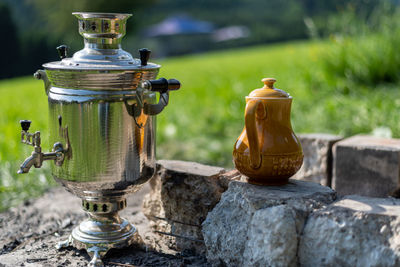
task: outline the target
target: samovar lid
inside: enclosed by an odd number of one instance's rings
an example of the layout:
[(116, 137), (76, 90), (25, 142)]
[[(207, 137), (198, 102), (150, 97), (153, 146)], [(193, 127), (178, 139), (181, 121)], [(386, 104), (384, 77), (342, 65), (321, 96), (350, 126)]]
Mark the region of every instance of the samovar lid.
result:
[(114, 13), (75, 12), (73, 14), (78, 18), (79, 24), (79, 33), (84, 39), (85, 48), (77, 52), (69, 59), (66, 54), (67, 50), (67, 46), (61, 46), (57, 48), (62, 59), (61, 61), (47, 63), (42, 66), (47, 69), (70, 70), (130, 70), (157, 69), (161, 66), (151, 63), (147, 63), (150, 51), (146, 50), (141, 50), (141, 60), (133, 58), (131, 54), (125, 51), (121, 47), (121, 41), (126, 32), (126, 21), (132, 14)]

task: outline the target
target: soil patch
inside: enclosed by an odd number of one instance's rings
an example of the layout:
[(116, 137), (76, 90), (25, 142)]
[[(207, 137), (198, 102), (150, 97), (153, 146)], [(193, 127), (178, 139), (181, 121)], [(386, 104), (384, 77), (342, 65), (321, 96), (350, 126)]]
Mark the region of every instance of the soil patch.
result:
[[(0, 214), (0, 266), (87, 266), (90, 259), (86, 251), (73, 248), (58, 250), (54, 247), (58, 242), (66, 239), (74, 227), (87, 216), (80, 206), (80, 199), (59, 187), (52, 189), (39, 199), (28, 201), (17, 207)], [(178, 253), (166, 248), (160, 251), (151, 251), (148, 247), (133, 245), (123, 249), (110, 250), (103, 260), (106, 266), (209, 266), (204, 257), (194, 255), (190, 253)], [(145, 243), (155, 242), (154, 237), (149, 227), (148, 221), (141, 211), (142, 198), (150, 190), (146, 185), (142, 190), (134, 194), (129, 195), (127, 200), (128, 204), (127, 208), (121, 212), (121, 216), (127, 219), (136, 226)]]

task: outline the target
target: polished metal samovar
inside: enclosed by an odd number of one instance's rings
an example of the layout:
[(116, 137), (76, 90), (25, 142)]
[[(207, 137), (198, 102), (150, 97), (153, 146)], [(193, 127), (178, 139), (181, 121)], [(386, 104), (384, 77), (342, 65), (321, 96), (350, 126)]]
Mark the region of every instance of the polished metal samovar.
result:
[[(170, 90), (179, 90), (180, 82), (174, 79), (163, 79), (153, 80), (157, 75), (160, 65), (149, 63), (150, 50), (140, 49), (140, 59), (135, 59), (128, 53), (121, 49), (121, 40), (126, 31), (126, 20), (132, 15), (111, 13), (72, 13), (79, 19), (79, 32), (84, 38), (85, 47), (70, 58), (67, 57), (67, 46), (58, 46), (61, 61), (43, 64), (44, 70), (38, 70), (34, 76), (44, 81), (49, 107), (49, 132), (50, 144), (54, 144), (51, 152), (42, 153), (40, 132), (29, 133), (30, 120), (21, 121), (23, 143), (34, 146), (34, 150), (21, 166), (18, 173), (27, 173), (33, 165), (39, 169), (45, 160), (53, 160), (52, 169), (53, 178), (69, 191), (82, 199), (82, 207), (90, 217), (73, 230), (68, 240), (60, 243), (59, 247), (70, 246), (86, 249), (92, 259), (90, 266), (102, 265), (101, 259), (109, 249), (127, 246), (132, 243), (136, 230), (134, 226), (118, 215), (118, 211), (126, 207), (126, 194), (139, 190), (155, 173), (155, 117), (168, 103)], [(156, 92), (161, 93), (158, 102)]]

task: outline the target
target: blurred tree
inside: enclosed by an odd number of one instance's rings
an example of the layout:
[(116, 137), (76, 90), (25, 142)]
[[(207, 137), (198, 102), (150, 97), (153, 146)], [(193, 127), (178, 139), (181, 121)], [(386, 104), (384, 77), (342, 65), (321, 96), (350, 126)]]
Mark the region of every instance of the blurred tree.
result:
[[(4, 54), (0, 63), (0, 79), (14, 76), (30, 74), (40, 67), (42, 63), (58, 60), (57, 53), (55, 47), (60, 44), (65, 44), (70, 46), (72, 52), (83, 48), (83, 41), (78, 32), (78, 24), (77, 19), (70, 13), (79, 11), (82, 12), (104, 12), (131, 13), (153, 3), (154, 0), (147, 1), (143, 0), (98, 0), (94, 1), (84, 0), (69, 0), (65, 1), (45, 0), (0, 0), (0, 20), (2, 24), (0, 31), (1, 36), (6, 36), (8, 42), (1, 42), (0, 47)], [(134, 23), (135, 17), (128, 20), (129, 28), (128, 33), (133, 34), (136, 28)]]
[(18, 61), (19, 57), (19, 46), (16, 27), (12, 18), (10, 10), (7, 4), (0, 2), (0, 25), (2, 25), (0, 28), (0, 36), (2, 37), (2, 41), (0, 43), (0, 51), (2, 51), (1, 61), (1, 65), (5, 67), (0, 69), (0, 78), (7, 78), (13, 76), (15, 69), (16, 65), (13, 63)]
[[(311, 32), (311, 37), (325, 37), (336, 32), (355, 34), (359, 33), (360, 29), (360, 23), (364, 24), (379, 23), (372, 18), (373, 15), (377, 9), (380, 9), (384, 6), (388, 6), (389, 9), (393, 9), (398, 4), (399, 0), (326, 0), (322, 1), (310, 0), (300, 0), (300, 1), (304, 7), (305, 13), (305, 25)], [(354, 24), (355, 21), (349, 21), (350, 18), (354, 20), (358, 20), (358, 24)], [(384, 17), (380, 15), (377, 17)]]
[[(71, 47), (71, 53), (83, 47), (83, 41), (77, 30), (77, 19), (70, 14), (77, 11), (133, 13), (133, 17), (128, 20), (128, 29), (123, 48), (132, 53), (136, 48), (147, 46), (155, 52), (162, 51), (163, 46), (173, 47), (175, 52), (179, 53), (177, 45), (194, 48), (190, 50), (182, 48), (183, 53), (187, 53), (212, 49), (222, 49), (234, 47), (309, 38), (310, 34), (314, 37), (325, 37), (336, 31), (357, 29), (336, 14), (348, 10), (357, 14), (361, 21), (375, 22), (369, 15), (383, 1), (397, 6), (400, 0), (267, 0), (197, 0), (193, 1), (181, 0), (85, 0), (68, 0), (64, 1), (48, 0), (0, 0), (0, 3), (5, 3), (10, 7), (14, 23), (12, 23), (10, 12), (1, 11), (7, 13), (0, 18), (4, 25), (15, 24), (9, 27), (2, 26), (2, 30), (6, 30), (16, 26), (20, 45), (11, 45), (12, 49), (21, 49), (13, 58), (12, 63), (17, 61), (17, 54), (20, 61), (15, 64), (19, 67), (14, 68), (14, 76), (30, 73), (37, 68), (39, 64), (53, 60), (57, 60), (57, 54), (54, 48), (60, 44), (65, 44)], [(178, 15), (183, 13), (190, 15), (195, 19), (212, 22), (217, 28), (235, 25), (245, 25), (250, 31), (250, 37), (216, 43), (212, 43), (204, 38), (183, 39), (176, 37), (172, 37), (167, 40), (145, 39), (137, 33), (142, 29), (159, 22), (172, 15)], [(6, 60), (1, 60), (0, 71), (12, 68)], [(15, 37), (10, 36), (8, 43), (12, 43)]]
[[(50, 34), (54, 38), (66, 42), (70, 42), (71, 46), (76, 49), (80, 48), (82, 45), (82, 40), (77, 31), (77, 19), (70, 14), (73, 12), (104, 12), (127, 13), (131, 13), (144, 7), (151, 4), (154, 0), (147, 1), (143, 0), (115, 0), (111, 1), (107, 0), (98, 0), (94, 1), (90, 0), (71, 0), (65, 1), (43, 0), (25, 0), (35, 9), (40, 18), (41, 23), (43, 26), (42, 30), (44, 30)], [(129, 33), (134, 32), (134, 19), (128, 20), (129, 28)]]

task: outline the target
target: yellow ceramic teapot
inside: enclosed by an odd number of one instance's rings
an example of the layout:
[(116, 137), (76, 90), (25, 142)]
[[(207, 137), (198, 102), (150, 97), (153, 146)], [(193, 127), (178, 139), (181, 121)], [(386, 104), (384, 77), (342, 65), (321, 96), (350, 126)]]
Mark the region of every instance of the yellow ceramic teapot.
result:
[(301, 167), (303, 160), (303, 154), (301, 144), (293, 131), (291, 126), (290, 117), (292, 98), (289, 94), (282, 90), (274, 88), (275, 78), (263, 78), (264, 87), (253, 91), (246, 97), (245, 120), (245, 126), (241, 134), (234, 145), (233, 156), (235, 167), (243, 174), (248, 177), (248, 183), (267, 185), (279, 185), (286, 184), (289, 178), (295, 174)]

